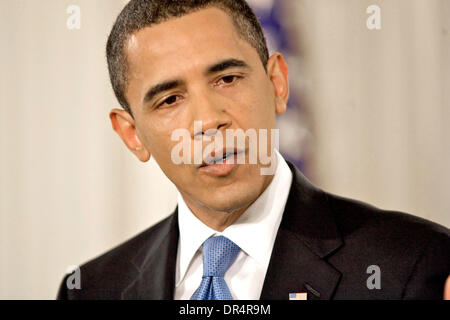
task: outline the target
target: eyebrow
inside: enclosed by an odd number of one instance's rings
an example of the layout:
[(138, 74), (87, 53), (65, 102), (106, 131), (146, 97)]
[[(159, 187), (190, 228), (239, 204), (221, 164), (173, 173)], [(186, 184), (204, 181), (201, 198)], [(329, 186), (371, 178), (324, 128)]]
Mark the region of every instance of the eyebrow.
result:
[[(209, 66), (206, 70), (205, 74), (208, 75), (220, 72), (228, 69), (237, 67), (240, 68), (245, 68), (250, 69), (249, 65), (243, 61), (238, 59), (231, 58), (219, 62), (213, 65)], [(147, 103), (147, 102), (152, 100), (154, 97), (162, 92), (178, 87), (184, 83), (182, 80), (169, 80), (151, 87), (144, 96), (143, 103)]]
[(156, 85), (149, 89), (145, 95), (144, 98), (143, 102), (146, 103), (151, 100), (157, 95), (162, 92), (172, 89), (181, 85), (183, 81), (179, 80), (171, 80)]
[(230, 58), (232, 59), (227, 59), (213, 65), (207, 68), (206, 73), (207, 74), (211, 74), (223, 71), (227, 69), (235, 67), (244, 68), (250, 69), (249, 65), (243, 61), (238, 59)]

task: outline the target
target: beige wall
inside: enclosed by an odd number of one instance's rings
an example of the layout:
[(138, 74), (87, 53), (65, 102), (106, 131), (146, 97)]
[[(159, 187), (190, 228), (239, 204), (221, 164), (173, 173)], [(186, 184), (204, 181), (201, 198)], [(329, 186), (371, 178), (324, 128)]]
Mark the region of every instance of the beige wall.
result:
[[(450, 125), (450, 52), (450, 2), (446, 0), (393, 0), (379, 1), (355, 0), (337, 1), (329, 0), (313, 1), (296, 1), (297, 22), (302, 31), (300, 39), (305, 50), (310, 86), (306, 89), (312, 130), (312, 152), (309, 164), (309, 174), (318, 185), (334, 193), (367, 201), (382, 208), (406, 211), (435, 221), (450, 227)], [(376, 3), (381, 9), (381, 30), (371, 30), (366, 27), (367, 14), (365, 8)]]
[[(67, 266), (82, 263), (151, 225), (173, 210), (176, 203), (175, 189), (154, 163), (142, 165), (130, 154), (110, 127), (108, 115), (110, 109), (117, 106), (108, 78), (105, 59), (106, 38), (115, 18), (126, 1), (96, 0), (72, 1), (50, 0), (41, 1), (25, 0), (0, 0), (0, 28), (2, 32), (0, 97), (1, 101), (0, 133), (1, 149), (0, 172), (0, 298), (53, 298)], [(68, 30), (66, 26), (68, 4), (78, 4), (81, 9), (81, 30)]]
[[(176, 202), (175, 188), (164, 176), (155, 163), (141, 164), (128, 152), (109, 127), (108, 110), (117, 105), (109, 84), (104, 55), (106, 38), (116, 16), (126, 1), (98, 0), (0, 0), (0, 29), (2, 34), (0, 76), (0, 298), (52, 299), (67, 266), (82, 263), (137, 233), (170, 213)], [(449, 136), (449, 2), (444, 0), (334, 1), (295, 1), (296, 23), (302, 28), (298, 38), (304, 47), (309, 85), (304, 87), (310, 110), (312, 155), (307, 172), (321, 186), (336, 193), (358, 198), (383, 207), (407, 211), (449, 225), (450, 198), (448, 194), (450, 177), (448, 140)], [(382, 7), (382, 30), (367, 31), (365, 8), (373, 2)], [(66, 9), (72, 3), (81, 7), (81, 30), (68, 30)]]

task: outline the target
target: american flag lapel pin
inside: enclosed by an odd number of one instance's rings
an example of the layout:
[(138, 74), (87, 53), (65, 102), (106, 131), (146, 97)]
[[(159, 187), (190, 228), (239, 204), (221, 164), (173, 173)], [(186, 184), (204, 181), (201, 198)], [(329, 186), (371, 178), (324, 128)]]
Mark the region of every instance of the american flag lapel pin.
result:
[(307, 293), (289, 293), (289, 300), (307, 300)]

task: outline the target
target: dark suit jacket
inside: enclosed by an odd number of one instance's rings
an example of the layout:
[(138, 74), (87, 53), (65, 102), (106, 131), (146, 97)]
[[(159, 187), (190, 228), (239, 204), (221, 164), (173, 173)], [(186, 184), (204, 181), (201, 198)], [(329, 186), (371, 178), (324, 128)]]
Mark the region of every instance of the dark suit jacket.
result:
[[(444, 283), (450, 272), (450, 231), (442, 226), (408, 214), (384, 211), (363, 203), (329, 194), (313, 186), (293, 165), (289, 164), (293, 174), (293, 181), (276, 239), (263, 287), (260, 299), (288, 299), (290, 293), (308, 292), (308, 299), (442, 299)], [(164, 220), (101, 256), (81, 266), (81, 289), (67, 289), (65, 277), (58, 293), (58, 299), (172, 299), (174, 293), (177, 247), (179, 236), (177, 210)], [(380, 267), (380, 289), (368, 289), (367, 280), (372, 274), (366, 271), (371, 264)]]

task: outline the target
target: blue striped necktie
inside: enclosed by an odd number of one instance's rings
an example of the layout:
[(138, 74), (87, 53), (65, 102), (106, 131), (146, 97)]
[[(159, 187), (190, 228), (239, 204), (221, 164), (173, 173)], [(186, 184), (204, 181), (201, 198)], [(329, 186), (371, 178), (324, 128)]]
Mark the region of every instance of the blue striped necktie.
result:
[(199, 288), (194, 293), (191, 298), (191, 300), (234, 300), (224, 279), (224, 275), (237, 256), (241, 249), (237, 245), (227, 238), (223, 236), (218, 236), (216, 237), (211, 237), (204, 242), (202, 247), (203, 265), (203, 276)]

